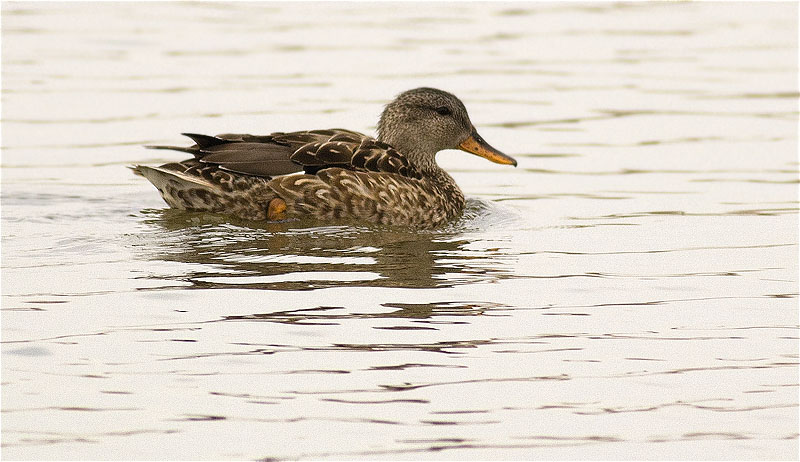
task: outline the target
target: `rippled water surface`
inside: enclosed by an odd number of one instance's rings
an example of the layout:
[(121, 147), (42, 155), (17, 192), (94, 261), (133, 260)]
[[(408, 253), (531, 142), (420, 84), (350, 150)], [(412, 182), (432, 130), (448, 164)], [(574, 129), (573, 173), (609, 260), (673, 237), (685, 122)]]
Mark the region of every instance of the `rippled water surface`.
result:
[[(490, 3), (402, 4), (6, 3), (2, 7), (2, 449), (7, 459), (794, 459), (798, 453), (798, 169), (797, 3)], [(183, 143), (179, 133), (259, 133), (339, 126), (372, 133), (381, 107), (398, 92), (418, 86), (441, 87), (462, 97), (484, 138), (520, 161), (516, 170), (451, 150), (437, 156), (469, 197), (466, 215), (443, 229), (425, 232), (325, 223), (253, 224), (218, 216), (168, 210), (153, 187), (124, 167), (134, 163), (156, 164), (185, 158), (181, 153), (143, 150), (141, 144)]]

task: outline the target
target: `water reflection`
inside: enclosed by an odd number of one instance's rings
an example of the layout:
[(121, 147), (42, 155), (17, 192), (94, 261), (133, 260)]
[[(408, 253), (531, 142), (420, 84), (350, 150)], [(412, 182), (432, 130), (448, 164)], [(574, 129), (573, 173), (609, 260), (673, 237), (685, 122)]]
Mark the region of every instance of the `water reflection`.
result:
[(488, 226), (493, 217), (484, 213), (493, 206), (481, 201), (469, 201), (467, 210), (463, 218), (446, 229), (437, 231), (411, 231), (397, 228), (342, 224), (319, 226), (318, 222), (259, 223), (239, 222), (223, 216), (200, 213), (189, 213), (170, 209), (143, 211), (141, 215), (147, 236), (132, 245), (149, 260), (185, 263), (179, 268), (189, 273), (148, 275), (144, 278), (187, 283), (194, 288), (243, 288), (285, 290), (305, 290), (340, 286), (369, 287), (417, 288), (450, 287), (467, 283), (492, 281), (513, 277), (513, 262), (517, 257), (496, 247), (486, 250), (471, 250), (482, 238), (473, 229)]
[[(490, 310), (505, 306), (497, 303), (473, 301), (475, 302), (466, 302), (402, 303), (383, 303), (379, 306), (398, 309), (391, 312), (353, 313), (345, 307), (329, 306), (319, 306), (314, 308), (289, 310), (283, 311), (246, 315), (224, 316), (222, 321), (256, 321), (260, 320), (288, 324), (315, 325), (337, 325), (337, 321), (346, 319), (403, 318), (419, 324), (465, 324), (469, 322), (453, 320), (449, 317), (484, 315)], [(405, 325), (374, 327), (375, 329), (392, 330), (436, 330), (435, 326)], [(449, 319), (436, 321), (429, 319), (438, 316), (448, 317)]]

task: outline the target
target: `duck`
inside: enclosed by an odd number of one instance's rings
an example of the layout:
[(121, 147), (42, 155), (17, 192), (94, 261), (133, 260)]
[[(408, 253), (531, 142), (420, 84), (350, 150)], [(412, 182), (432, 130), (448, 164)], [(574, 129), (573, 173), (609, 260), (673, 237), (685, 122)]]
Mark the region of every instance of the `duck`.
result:
[(462, 101), (451, 93), (434, 88), (423, 87), (404, 91), (384, 107), (377, 126), (377, 138), (343, 128), (273, 133), (267, 135), (223, 134), (212, 136), (184, 132), (195, 144), (187, 147), (156, 145), (147, 148), (173, 150), (191, 154), (192, 158), (159, 166), (134, 165), (132, 171), (152, 182), (170, 208), (230, 215), (246, 220), (278, 222), (309, 218), (323, 222), (354, 220), (383, 225), (392, 225), (416, 228), (435, 228), (459, 216), (465, 208), (465, 197), (453, 178), (435, 162), (436, 153), (448, 149), (459, 149), (499, 164), (517, 166), (516, 160), (489, 145), (477, 132)]

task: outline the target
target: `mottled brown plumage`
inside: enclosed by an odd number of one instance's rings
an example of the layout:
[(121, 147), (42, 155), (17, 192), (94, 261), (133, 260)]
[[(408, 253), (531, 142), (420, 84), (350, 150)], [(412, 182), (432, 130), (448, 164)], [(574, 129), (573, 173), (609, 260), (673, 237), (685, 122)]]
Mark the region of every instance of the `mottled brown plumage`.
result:
[(177, 163), (169, 163), (159, 167), (135, 166), (134, 171), (150, 180), (159, 190), (168, 205), (180, 209), (228, 214), (251, 220), (310, 217), (322, 220), (353, 219), (383, 224), (435, 227), (460, 214), (464, 206), (464, 196), (452, 178), (435, 163), (435, 155), (439, 150), (460, 148), (499, 163), (516, 165), (516, 161), (492, 148), (477, 134), (461, 101), (450, 93), (428, 88), (420, 88), (402, 93), (385, 108), (378, 126), (378, 139), (344, 129), (319, 130), (265, 135), (228, 134), (213, 136), (187, 134), (196, 144), (189, 147), (151, 146), (158, 149), (170, 149), (190, 153), (194, 158)]

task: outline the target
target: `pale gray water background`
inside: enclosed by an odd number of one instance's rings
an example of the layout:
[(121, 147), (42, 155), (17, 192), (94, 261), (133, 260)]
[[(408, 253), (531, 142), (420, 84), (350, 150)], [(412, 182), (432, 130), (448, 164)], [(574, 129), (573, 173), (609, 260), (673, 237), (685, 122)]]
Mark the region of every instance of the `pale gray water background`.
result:
[[(2, 16), (2, 450), (5, 459), (697, 459), (793, 459), (798, 455), (798, 320), (797, 3), (327, 4), (3, 3)], [(438, 155), (470, 199), (466, 216), (444, 230), (417, 233), (358, 226), (256, 225), (167, 210), (154, 188), (125, 165), (183, 160), (182, 153), (143, 150), (143, 143), (186, 143), (179, 133), (271, 132), (340, 126), (372, 133), (382, 105), (402, 90), (425, 85), (459, 94), (486, 140), (520, 160), (517, 170), (455, 151)]]

